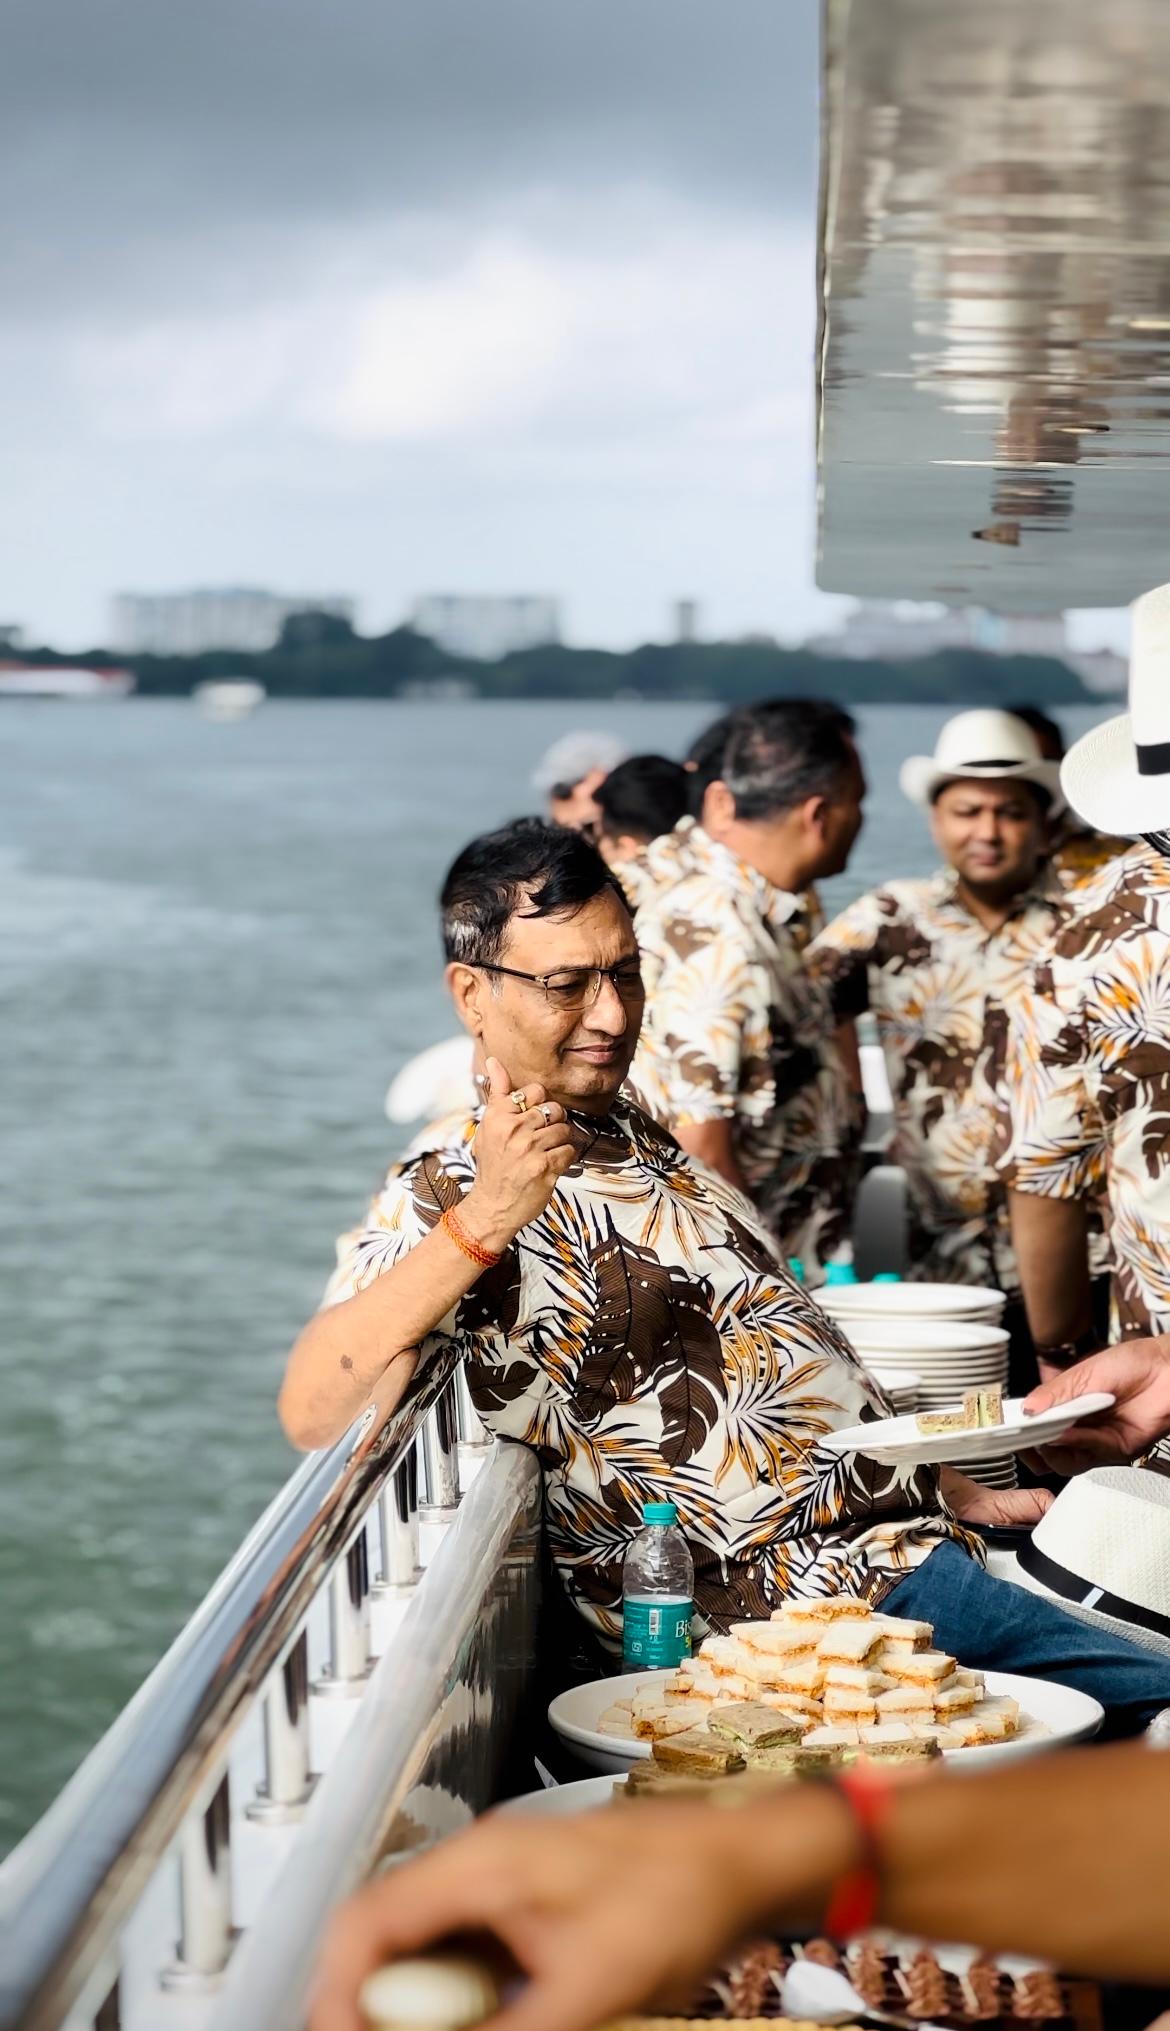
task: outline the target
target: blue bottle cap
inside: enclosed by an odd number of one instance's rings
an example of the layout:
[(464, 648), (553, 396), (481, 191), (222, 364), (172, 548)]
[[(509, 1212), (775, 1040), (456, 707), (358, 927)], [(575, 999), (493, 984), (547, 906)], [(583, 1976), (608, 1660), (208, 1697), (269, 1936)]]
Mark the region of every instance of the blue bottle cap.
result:
[(803, 1285), (806, 1281), (803, 1263), (799, 1257), (788, 1258), (787, 1267), (796, 1282)]
[(678, 1519), (678, 1511), (675, 1503), (668, 1501), (661, 1502), (648, 1502), (643, 1505), (643, 1523), (649, 1525), (674, 1525)]
[(875, 1284), (893, 1284), (902, 1282), (901, 1274), (894, 1272), (882, 1272), (874, 1275), (871, 1281)]
[(831, 1262), (826, 1265), (826, 1283), (831, 1286), (856, 1284), (858, 1280), (856, 1271), (853, 1265), (849, 1263), (835, 1263)]

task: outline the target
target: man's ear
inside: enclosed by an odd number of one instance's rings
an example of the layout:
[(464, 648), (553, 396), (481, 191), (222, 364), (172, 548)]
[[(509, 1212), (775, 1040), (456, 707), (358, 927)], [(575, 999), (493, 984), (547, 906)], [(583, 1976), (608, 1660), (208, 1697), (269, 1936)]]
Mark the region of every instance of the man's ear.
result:
[(714, 838), (723, 838), (736, 819), (735, 800), (727, 785), (720, 779), (716, 779), (705, 789), (702, 807), (701, 824)]
[(481, 1038), (483, 1033), (483, 1016), (482, 1009), (484, 996), (489, 991), (482, 975), (473, 968), (461, 962), (451, 962), (446, 966), (444, 977), (457, 1014), (464, 1028), (475, 1038)]

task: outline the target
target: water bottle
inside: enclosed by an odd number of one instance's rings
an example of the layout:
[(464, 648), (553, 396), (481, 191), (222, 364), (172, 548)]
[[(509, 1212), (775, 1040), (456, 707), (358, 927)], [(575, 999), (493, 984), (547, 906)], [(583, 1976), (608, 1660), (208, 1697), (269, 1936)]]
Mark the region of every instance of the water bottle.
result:
[(677, 1506), (672, 1502), (653, 1502), (643, 1505), (643, 1526), (627, 1553), (623, 1569), (623, 1669), (627, 1671), (674, 1668), (691, 1653), (691, 1627), (694, 1605), (694, 1569), (692, 1556), (678, 1522)]

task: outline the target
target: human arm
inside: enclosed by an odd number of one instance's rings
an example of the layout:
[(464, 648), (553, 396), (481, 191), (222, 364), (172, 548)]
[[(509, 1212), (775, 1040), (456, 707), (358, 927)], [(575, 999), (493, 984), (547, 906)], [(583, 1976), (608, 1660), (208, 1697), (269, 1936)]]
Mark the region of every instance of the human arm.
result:
[(804, 958), (809, 973), (828, 996), (837, 1022), (849, 1025), (870, 1007), (870, 967), (880, 962), (881, 931), (893, 912), (893, 902), (877, 890), (852, 903), (816, 935)]
[[(438, 1223), (411, 1247), (408, 1236), (375, 1235), (389, 1264), (342, 1302), (328, 1305), (309, 1321), (291, 1350), (278, 1402), (281, 1424), (292, 1443), (308, 1451), (335, 1442), (371, 1401), (382, 1419), (397, 1406), (413, 1373), (421, 1345), (484, 1272)], [(535, 1084), (524, 1089), (527, 1109), (519, 1113), (510, 1100), (511, 1080), (497, 1060), (488, 1059), (488, 1102), (476, 1135), (476, 1181), (457, 1207), (460, 1225), (488, 1254), (501, 1255), (524, 1225), (543, 1211), (557, 1182), (575, 1160), (578, 1146), (562, 1109)]]
[[(784, 1926), (820, 1923), (834, 1883), (862, 1859), (854, 1816), (830, 1785), (779, 1789), (733, 1812), (683, 1801), (618, 1808), (557, 1822), (495, 1815), (367, 1886), (334, 1919), (323, 1954), (310, 2031), (362, 2031), (356, 1996), (366, 1975), (382, 1963), (464, 1932), (486, 1933), (499, 1941), (528, 1980), (517, 1999), (493, 2022), (493, 2031), (587, 2031), (622, 2011), (679, 2007), (737, 1942)], [(1170, 1755), (1126, 1745), (1055, 1755), (973, 1775), (894, 1782), (879, 1834), (881, 1923), (908, 1934), (1048, 1958), (1071, 1973), (1148, 1982), (1170, 1978), (1170, 1930), (1165, 1923), (1165, 1880), (1170, 1848)]]
[(1112, 1408), (1076, 1425), (1060, 1445), (1044, 1449), (1044, 1459), (1060, 1473), (1072, 1474), (1095, 1466), (1133, 1460), (1170, 1433), (1170, 1335), (1125, 1342), (1097, 1353), (1045, 1381), (1026, 1398), (1025, 1411), (1035, 1414), (1090, 1393), (1109, 1393), (1116, 1399)]
[(707, 1165), (741, 1192), (747, 1192), (746, 1182), (734, 1151), (731, 1120), (725, 1116), (698, 1122), (680, 1124), (675, 1130), (677, 1140), (684, 1150)]
[(1052, 1366), (1044, 1360), (1044, 1350), (1074, 1343), (1093, 1327), (1089, 1266), (1087, 1209), (1084, 1200), (1045, 1197), (1013, 1189), (1008, 1192), (1012, 1237), (1030, 1331), (1039, 1356), (1042, 1375)]
[(998, 1490), (972, 1480), (953, 1467), (944, 1465), (939, 1470), (939, 1491), (950, 1514), (958, 1520), (976, 1525), (1000, 1528), (1029, 1528), (1035, 1525), (1051, 1505), (1054, 1498), (1050, 1491), (1040, 1488)]

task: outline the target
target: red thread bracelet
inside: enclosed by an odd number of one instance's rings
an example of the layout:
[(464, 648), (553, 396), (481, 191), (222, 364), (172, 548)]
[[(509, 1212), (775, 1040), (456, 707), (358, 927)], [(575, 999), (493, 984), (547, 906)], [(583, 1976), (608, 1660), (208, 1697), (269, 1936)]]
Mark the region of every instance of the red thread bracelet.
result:
[(879, 1839), (895, 1789), (873, 1766), (862, 1762), (837, 1778), (835, 1788), (849, 1808), (862, 1846), (861, 1860), (841, 1876), (833, 1886), (823, 1919), (823, 1931), (834, 1941), (847, 1941), (876, 1923), (880, 1898), (880, 1856)]

